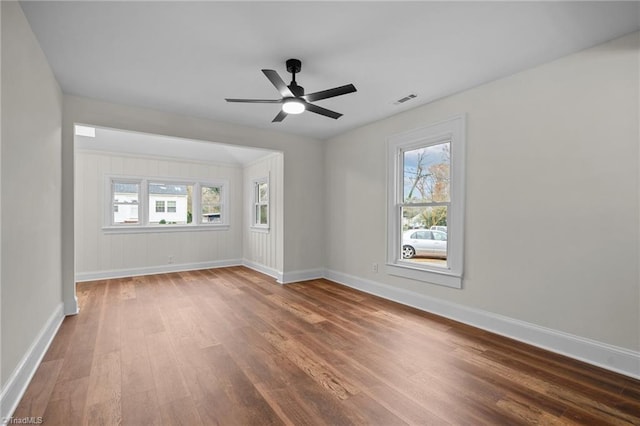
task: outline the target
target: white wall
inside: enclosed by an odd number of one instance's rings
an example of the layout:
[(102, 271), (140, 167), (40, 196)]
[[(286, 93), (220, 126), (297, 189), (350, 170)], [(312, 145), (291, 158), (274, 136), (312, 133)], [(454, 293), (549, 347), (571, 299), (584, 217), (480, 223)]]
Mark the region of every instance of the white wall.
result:
[[(76, 274), (79, 280), (94, 279), (104, 276), (122, 276), (149, 273), (166, 269), (176, 270), (239, 263), (242, 258), (243, 200), (242, 166), (224, 165), (156, 158), (148, 158), (87, 151), (76, 151), (76, 199), (75, 209), (76, 226), (75, 230)], [(152, 177), (202, 180), (226, 179), (229, 184), (229, 230), (207, 230), (203, 228), (197, 231), (137, 233), (104, 233), (104, 204), (107, 197), (105, 179), (109, 175)]]
[(62, 256), (65, 312), (73, 312), (76, 308), (74, 274), (74, 261), (73, 138), (73, 123), (90, 123), (97, 126), (237, 145), (277, 150), (284, 154), (284, 164), (283, 253), (283, 272), (285, 276), (301, 277), (321, 274), (324, 263), (324, 233), (321, 226), (308, 226), (323, 222), (323, 210), (317, 207), (323, 205), (323, 143), (315, 139), (184, 116), (142, 108), (121, 105), (65, 95), (63, 101), (62, 155), (63, 173), (62, 177), (63, 187), (62, 199), (63, 207), (63, 247)]
[[(640, 349), (640, 298), (638, 260), (639, 251), (638, 34), (634, 34), (541, 66), (388, 118), (327, 141), (325, 163), (326, 256), (329, 273), (384, 284), (400, 291), (409, 299), (423, 297), (455, 304), (635, 351)], [(460, 113), (467, 113), (467, 173), (465, 267), (463, 290), (440, 287), (387, 275), (382, 267), (378, 274), (372, 272), (371, 263), (385, 264), (386, 192), (386, 137), (444, 119)]]
[[(245, 222), (244, 231), (243, 258), (248, 265), (271, 275), (281, 277), (284, 263), (282, 244), (283, 210), (284, 202), (283, 183), (283, 154), (275, 153), (263, 159), (254, 162), (244, 167), (245, 207)], [(252, 228), (253, 194), (253, 180), (269, 177), (269, 230)]]
[(1, 4), (2, 56), (2, 107), (1, 186), (2, 212), (1, 285), (2, 289), (1, 312), (1, 363), (2, 407), (0, 416), (5, 416), (12, 409), (44, 351), (52, 334), (62, 320), (61, 251), (61, 129), (62, 97), (60, 89), (18, 3), (5, 1)]

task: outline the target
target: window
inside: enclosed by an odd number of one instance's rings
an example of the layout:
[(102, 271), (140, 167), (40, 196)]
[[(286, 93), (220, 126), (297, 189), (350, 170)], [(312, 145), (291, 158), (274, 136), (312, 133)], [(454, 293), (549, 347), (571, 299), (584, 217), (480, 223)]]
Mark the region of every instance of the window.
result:
[(269, 188), (268, 177), (264, 177), (253, 181), (253, 215), (252, 226), (256, 228), (269, 228)]
[[(132, 178), (108, 176), (109, 197), (108, 204), (109, 212), (105, 217), (105, 230), (109, 232), (148, 232), (164, 229), (184, 229), (200, 227), (208, 227), (214, 229), (226, 229), (229, 225), (226, 204), (228, 182), (224, 180), (202, 182), (184, 181), (180, 179)], [(202, 214), (194, 217), (193, 212), (202, 210)]]
[(462, 115), (446, 121), (391, 137), (388, 144), (389, 151), (388, 262), (388, 272), (394, 275), (452, 287), (460, 288), (462, 283), (464, 202), (464, 137), (465, 121)]
[(140, 197), (140, 182), (128, 180), (112, 180), (110, 186), (110, 199), (112, 215), (111, 220), (112, 224), (124, 225), (139, 224), (138, 208)]
[(149, 224), (172, 225), (183, 225), (192, 223), (192, 204), (193, 184), (170, 181), (161, 182), (159, 181), (153, 181), (148, 183), (148, 193), (149, 205), (155, 205), (155, 212), (151, 212), (149, 216)]
[(221, 199), (222, 187), (218, 186), (201, 186), (201, 210), (202, 214), (201, 219), (202, 223), (221, 223), (223, 219), (221, 215), (222, 209), (222, 203)]

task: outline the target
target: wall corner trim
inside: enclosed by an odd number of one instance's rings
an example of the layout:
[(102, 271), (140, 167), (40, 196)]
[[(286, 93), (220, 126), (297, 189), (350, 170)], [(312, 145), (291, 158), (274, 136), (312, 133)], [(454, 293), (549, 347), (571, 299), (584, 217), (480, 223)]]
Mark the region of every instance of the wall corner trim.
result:
[(280, 283), (283, 273), (277, 270), (256, 262), (247, 259), (243, 259), (242, 265), (248, 268), (264, 274), (269, 276), (275, 279)]
[(64, 319), (64, 307), (62, 302), (60, 302), (37, 336), (14, 371), (8, 379), (0, 394), (0, 405), (1, 409), (0, 416), (4, 421), (12, 416), (49, 347)]
[(326, 279), (345, 285), (349, 287), (457, 321), (578, 360), (640, 380), (640, 352), (612, 345), (529, 323), (504, 316), (412, 292), (385, 284), (327, 269), (324, 275)]

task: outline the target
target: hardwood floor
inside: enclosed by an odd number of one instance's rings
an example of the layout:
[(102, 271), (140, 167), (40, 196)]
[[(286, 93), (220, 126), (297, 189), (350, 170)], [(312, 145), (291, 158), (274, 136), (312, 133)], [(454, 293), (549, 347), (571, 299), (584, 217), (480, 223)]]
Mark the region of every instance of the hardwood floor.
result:
[(82, 283), (77, 285), (81, 314), (66, 318), (13, 417), (42, 417), (48, 425), (248, 425), (287, 424), (291, 425), (408, 424), (430, 425), (583, 424), (640, 424), (640, 382), (629, 378), (323, 280), (280, 286), (267, 276), (239, 267)]

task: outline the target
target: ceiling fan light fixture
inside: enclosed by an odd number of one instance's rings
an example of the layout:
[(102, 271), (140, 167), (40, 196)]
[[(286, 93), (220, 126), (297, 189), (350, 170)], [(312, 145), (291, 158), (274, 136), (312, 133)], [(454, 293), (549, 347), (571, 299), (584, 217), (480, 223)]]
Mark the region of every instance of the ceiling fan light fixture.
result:
[(290, 114), (299, 114), (305, 111), (305, 106), (303, 102), (298, 99), (287, 99), (283, 104), (282, 109), (285, 113)]

